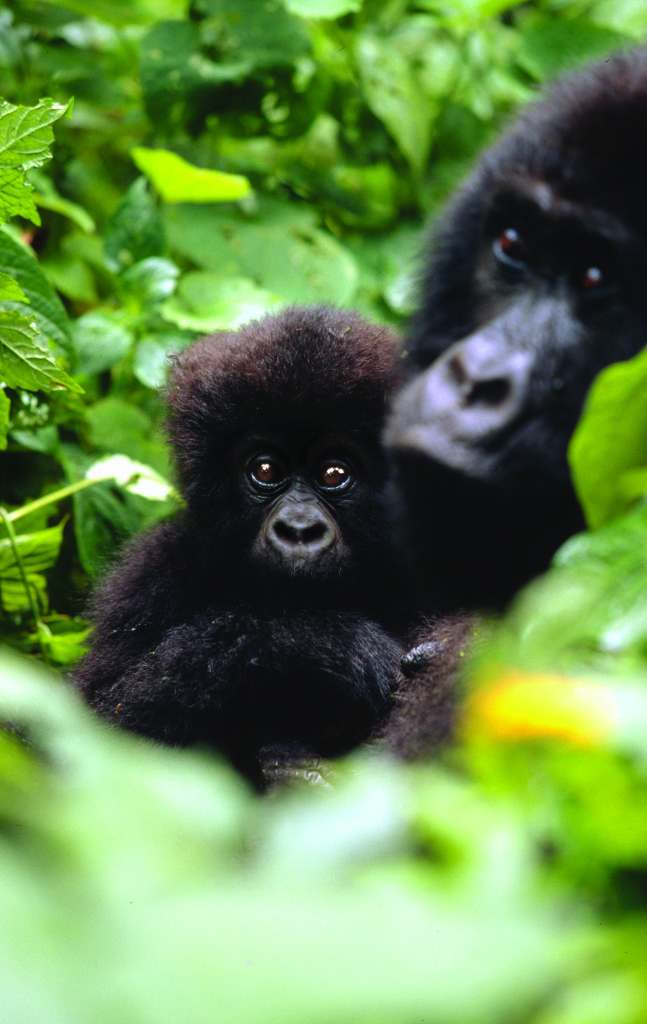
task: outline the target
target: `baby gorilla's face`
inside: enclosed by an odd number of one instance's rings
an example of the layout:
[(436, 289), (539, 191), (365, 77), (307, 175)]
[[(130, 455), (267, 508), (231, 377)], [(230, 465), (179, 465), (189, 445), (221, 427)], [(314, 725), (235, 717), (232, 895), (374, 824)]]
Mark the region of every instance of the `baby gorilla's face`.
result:
[(248, 522), (253, 527), (248, 555), (250, 562), (258, 568), (287, 576), (320, 578), (340, 573), (350, 561), (351, 553), (344, 527), (345, 514), (366, 496), (364, 461), (361, 452), (333, 438), (309, 438), (298, 442), (284, 435), (256, 432), (239, 446), (234, 459), (240, 494)]

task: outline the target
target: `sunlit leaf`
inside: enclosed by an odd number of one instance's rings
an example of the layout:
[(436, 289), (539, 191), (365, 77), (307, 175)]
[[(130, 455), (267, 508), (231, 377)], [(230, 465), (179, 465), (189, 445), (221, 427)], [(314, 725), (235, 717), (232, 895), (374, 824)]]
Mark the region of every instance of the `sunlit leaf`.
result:
[(251, 193), (250, 183), (244, 176), (228, 174), (223, 172), (195, 167), (173, 152), (164, 149), (152, 150), (137, 146), (131, 154), (136, 165), (151, 181), (164, 200), (168, 202), (229, 202), (240, 199)]

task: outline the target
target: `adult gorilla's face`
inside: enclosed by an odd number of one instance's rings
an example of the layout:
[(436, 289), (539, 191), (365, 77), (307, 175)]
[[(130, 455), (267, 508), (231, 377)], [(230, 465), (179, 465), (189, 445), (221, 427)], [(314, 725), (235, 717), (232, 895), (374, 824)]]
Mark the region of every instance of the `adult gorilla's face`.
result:
[(544, 568), (560, 543), (584, 525), (568, 473), (567, 448), (592, 379), (607, 364), (631, 356), (647, 342), (647, 306), (644, 295), (647, 233), (635, 169), (636, 157), (647, 176), (647, 152), (637, 152), (636, 137), (647, 116), (647, 56), (639, 53), (600, 65), (562, 85), (526, 115), (483, 160), (446, 215), (435, 238), (426, 270), (421, 308), (413, 324), (410, 341), (411, 379), (396, 400), (385, 436), (395, 464), (396, 515), (405, 544), (433, 589), (451, 604), (503, 604), (519, 585)]

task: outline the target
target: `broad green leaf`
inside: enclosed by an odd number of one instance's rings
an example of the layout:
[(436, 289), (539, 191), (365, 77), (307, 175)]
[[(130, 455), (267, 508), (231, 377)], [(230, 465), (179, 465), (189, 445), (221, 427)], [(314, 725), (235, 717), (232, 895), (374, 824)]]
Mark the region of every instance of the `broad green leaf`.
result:
[(537, 79), (541, 81), (565, 69), (606, 54), (613, 48), (617, 48), (629, 42), (625, 36), (581, 18), (555, 19), (548, 14), (545, 20), (531, 26), (521, 35), (518, 57), (519, 63)]
[(132, 158), (137, 166), (151, 181), (159, 193), (166, 202), (229, 202), (240, 199), (251, 193), (251, 186), (245, 177), (229, 174), (223, 172), (195, 167), (173, 152), (163, 149), (153, 150), (137, 147), (131, 151)]
[(178, 267), (170, 260), (157, 257), (150, 257), (135, 264), (124, 272), (119, 278), (119, 293), (128, 312), (137, 316), (145, 314), (149, 316), (174, 292), (180, 272)]
[(56, 387), (63, 387), (76, 392), (82, 392), (83, 388), (60, 368), (50, 350), (40, 341), (34, 320), (29, 320), (14, 310), (0, 310), (0, 381), (13, 388), (20, 387), (30, 390), (42, 390), (49, 391)]
[(129, 330), (120, 324), (115, 316), (98, 309), (89, 312), (73, 323), (73, 339), (77, 360), (77, 372), (83, 374), (97, 374), (109, 369), (122, 359), (132, 349), (133, 337)]
[[(34, 596), (41, 608), (47, 609), (46, 584), (42, 572), (54, 565), (58, 557), (63, 535), (63, 525), (59, 525), (31, 534), (21, 534), (16, 537), (16, 544), (29, 585), (34, 590)], [(5, 611), (11, 613), (29, 607), (29, 600), (11, 542), (6, 538), (0, 541), (0, 601)]]
[(106, 259), (111, 269), (117, 272), (148, 258), (163, 256), (166, 248), (163, 222), (156, 204), (151, 195), (147, 180), (142, 176), (135, 181), (126, 192), (107, 224), (104, 239)]
[(0, 309), (14, 309), (26, 317), (34, 318), (41, 334), (67, 354), (71, 353), (72, 343), (70, 322), (62, 303), (43, 271), (33, 251), (17, 242), (7, 231), (0, 229), (0, 270), (13, 277), (24, 294), (24, 300), (8, 301), (9, 296), (1, 296)]
[(402, 153), (415, 171), (420, 174), (427, 160), (431, 143), (431, 128), (436, 115), (435, 107), (423, 93), (420, 84), (415, 78), (410, 63), (388, 40), (366, 32), (357, 42), (357, 56), (364, 95), (368, 106), (383, 123), (398, 145)]
[(289, 12), (298, 16), (306, 18), (310, 17), (317, 18), (334, 19), (350, 13), (354, 13), (361, 10), (363, 0), (283, 0), (284, 5)]
[(143, 409), (134, 404), (116, 396), (109, 396), (95, 402), (86, 411), (88, 435), (93, 448), (112, 453), (118, 452), (140, 462), (166, 468), (165, 448), (157, 435), (150, 417)]
[[(186, 0), (70, 0), (66, 0), (66, 8), (77, 13), (83, 17), (97, 19), (116, 25), (145, 24), (156, 19), (166, 17), (179, 17), (184, 14), (186, 6)], [(57, 0), (44, 0), (45, 4), (58, 7)]]
[(0, 271), (0, 303), (7, 301), (19, 302), (23, 303), (27, 302), (26, 297), (14, 278), (11, 274)]
[(280, 297), (256, 285), (250, 279), (231, 276), (225, 277), (210, 271), (194, 271), (184, 276), (181, 280), (177, 295), (170, 299), (163, 308), (164, 317), (182, 328), (205, 332), (221, 329), (232, 329), (258, 318), (280, 305)]
[(281, 0), (201, 0), (201, 7), (207, 17), (210, 31), (217, 42), (216, 49), (218, 61), (226, 64), (244, 61), (252, 71), (295, 64), (299, 58), (310, 53), (310, 42), (308, 34), (302, 22), (287, 11)]
[(7, 446), (7, 433), (9, 424), (10, 406), (10, 401), (4, 390), (0, 387), (0, 450), (4, 450)]
[(304, 304), (323, 301), (342, 306), (352, 303), (358, 279), (357, 264), (348, 249), (330, 234), (319, 228), (314, 213), (298, 205), (264, 199), (256, 217), (248, 217), (236, 210), (181, 205), (168, 210), (166, 220), (172, 249), (186, 256), (200, 267), (215, 271), (221, 275), (251, 279), (261, 288), (287, 302)]
[(85, 475), (87, 479), (98, 480), (113, 480), (123, 488), (131, 493), (139, 495), (149, 500), (164, 501), (173, 494), (174, 490), (167, 480), (149, 466), (135, 461), (123, 455), (113, 455), (94, 463), (87, 471)]
[(40, 225), (40, 218), (31, 196), (32, 186), (25, 182), (25, 174), (31, 168), (40, 166), (51, 156), (49, 147), (53, 140), (52, 124), (71, 110), (71, 103), (61, 104), (49, 99), (43, 99), (34, 107), (15, 106), (7, 102), (0, 103), (0, 221), (15, 215), (23, 216)]
[(140, 76), (146, 110), (152, 122), (174, 130), (193, 109), (212, 101), (214, 90), (224, 83), (241, 82), (250, 69), (250, 65), (244, 54), (234, 59), (231, 63), (226, 60), (213, 61), (203, 52), (201, 31), (197, 23), (177, 20), (157, 22), (140, 43)]
[(609, 366), (598, 375), (588, 395), (584, 410), (569, 447), (569, 457), (575, 488), (589, 524), (594, 529), (601, 527), (623, 512), (642, 494), (646, 492), (644, 475), (647, 465), (647, 349), (631, 360)]
[(168, 373), (169, 357), (185, 347), (192, 336), (172, 330), (147, 335), (138, 342), (134, 351), (133, 366), (134, 376), (145, 386), (152, 389), (160, 389), (166, 381)]
[(58, 213), (73, 222), (84, 232), (92, 234), (95, 230), (95, 224), (92, 218), (85, 208), (59, 195), (49, 177), (43, 172), (33, 168), (29, 175), (30, 183), (34, 185), (35, 190), (33, 196), (36, 206), (45, 209)]

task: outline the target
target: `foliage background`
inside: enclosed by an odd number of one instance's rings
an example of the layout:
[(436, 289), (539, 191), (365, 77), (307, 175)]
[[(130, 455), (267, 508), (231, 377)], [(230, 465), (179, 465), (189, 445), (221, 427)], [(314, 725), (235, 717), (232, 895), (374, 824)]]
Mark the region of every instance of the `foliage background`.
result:
[[(637, 1024), (647, 1019), (646, 948), (647, 625), (645, 357), (639, 357), (600, 376), (572, 445), (573, 474), (592, 530), (569, 542), (546, 577), (527, 589), (505, 620), (487, 630), (468, 671), (461, 740), (441, 765), (395, 768), (369, 753), (342, 766), (333, 793), (291, 793), (261, 804), (209, 756), (156, 749), (92, 722), (65, 688), (7, 653), (2, 658), (1, 717), (21, 728), (0, 732), (1, 1020), (33, 1022), (326, 1021), (575, 1024)], [(175, 506), (165, 449), (157, 431), (166, 357), (206, 331), (237, 324), (286, 302), (334, 302), (402, 326), (410, 310), (422, 228), (500, 125), (555, 72), (645, 38), (647, 7), (639, 0), (245, 0), (74, 0), (66, 5), (15, 1), (0, 12), (0, 207), (0, 439), (0, 634), (7, 645), (64, 667), (78, 657), (86, 630), (81, 614), (84, 589), (125, 537)], [(16, 123), (24, 117), (29, 145), (17, 145)]]

